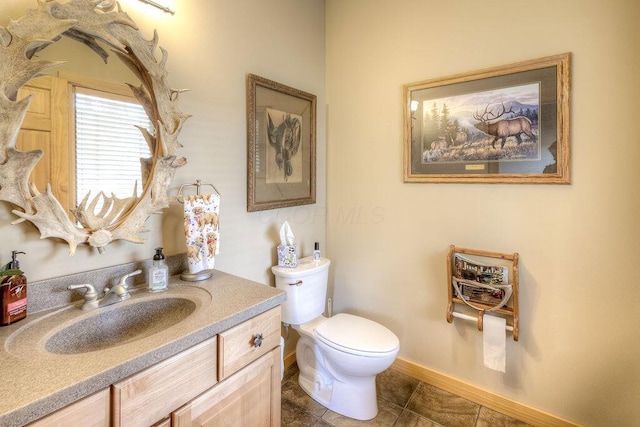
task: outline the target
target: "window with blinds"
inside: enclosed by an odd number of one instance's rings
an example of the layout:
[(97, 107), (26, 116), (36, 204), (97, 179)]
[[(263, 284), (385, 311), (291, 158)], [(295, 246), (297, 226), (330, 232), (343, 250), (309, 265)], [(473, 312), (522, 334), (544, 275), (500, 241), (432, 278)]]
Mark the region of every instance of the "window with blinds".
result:
[(75, 94), (75, 164), (76, 186), (76, 206), (91, 191), (90, 201), (102, 190), (108, 198), (113, 194), (119, 198), (131, 197), (135, 186), (136, 196), (142, 195), (142, 185), (141, 158), (152, 157), (149, 148), (141, 132), (136, 126), (149, 129), (150, 122), (142, 106), (134, 99), (86, 88), (76, 87)]

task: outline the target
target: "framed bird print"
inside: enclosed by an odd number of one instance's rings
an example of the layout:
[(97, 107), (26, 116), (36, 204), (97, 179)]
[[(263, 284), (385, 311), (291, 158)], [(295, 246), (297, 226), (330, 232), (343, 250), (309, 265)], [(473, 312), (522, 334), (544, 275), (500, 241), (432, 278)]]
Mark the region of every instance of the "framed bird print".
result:
[(316, 96), (288, 86), (249, 73), (247, 80), (247, 129), (248, 141), (247, 164), (247, 208), (248, 212), (311, 204), (316, 202)]

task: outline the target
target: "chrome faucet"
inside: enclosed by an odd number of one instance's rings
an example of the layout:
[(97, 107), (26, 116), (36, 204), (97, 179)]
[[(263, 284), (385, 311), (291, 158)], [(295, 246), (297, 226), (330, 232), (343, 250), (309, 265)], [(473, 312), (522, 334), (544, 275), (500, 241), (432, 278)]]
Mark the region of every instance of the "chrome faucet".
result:
[(86, 289), (84, 296), (84, 302), (81, 307), (82, 310), (90, 310), (109, 305), (126, 300), (130, 297), (126, 281), (129, 277), (140, 274), (143, 270), (138, 270), (125, 275), (121, 278), (117, 285), (111, 288), (105, 287), (103, 297), (99, 299), (94, 286), (90, 284), (81, 284), (68, 286), (68, 290), (82, 289)]

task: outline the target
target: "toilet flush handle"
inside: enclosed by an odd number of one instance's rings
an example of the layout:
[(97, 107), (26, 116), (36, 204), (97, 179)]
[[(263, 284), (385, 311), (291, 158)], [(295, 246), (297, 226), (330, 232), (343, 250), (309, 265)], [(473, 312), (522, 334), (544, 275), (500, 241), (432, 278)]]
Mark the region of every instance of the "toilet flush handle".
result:
[(302, 280), (297, 280), (297, 281), (293, 283), (289, 283), (289, 286), (302, 286), (303, 282)]

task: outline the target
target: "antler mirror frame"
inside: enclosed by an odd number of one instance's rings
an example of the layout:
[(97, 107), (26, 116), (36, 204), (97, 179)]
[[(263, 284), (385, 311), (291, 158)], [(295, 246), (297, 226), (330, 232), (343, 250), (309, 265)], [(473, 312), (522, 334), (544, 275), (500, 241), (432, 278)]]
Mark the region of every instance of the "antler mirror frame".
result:
[[(179, 91), (168, 87), (166, 65), (168, 53), (160, 47), (161, 59), (156, 59), (155, 52), (158, 47), (157, 31), (151, 41), (144, 39), (133, 21), (114, 0), (71, 0), (65, 3), (58, 0), (38, 0), (38, 7), (27, 11), (25, 16), (0, 29), (0, 200), (6, 201), (19, 208), (11, 211), (19, 217), (13, 224), (28, 220), (39, 229), (42, 238), (58, 238), (67, 242), (72, 256), (79, 244), (89, 244), (101, 253), (110, 242), (121, 239), (140, 244), (146, 240), (138, 235), (145, 230), (144, 223), (149, 216), (168, 206), (167, 189), (177, 168), (186, 164), (186, 158), (176, 158), (175, 150), (183, 145), (176, 140), (184, 122), (189, 116), (180, 112), (177, 105)], [(152, 152), (152, 159), (141, 162), (143, 180), (147, 182), (141, 195), (123, 199), (101, 195), (105, 206), (96, 214), (93, 203), (82, 203), (73, 212), (75, 221), (69, 218), (65, 210), (51, 191), (50, 184), (43, 194), (28, 180), (31, 172), (43, 154), (42, 150), (19, 151), (16, 147), (19, 132), (33, 96), (17, 99), (19, 89), (31, 80), (51, 68), (64, 63), (37, 59), (34, 55), (64, 36), (83, 43), (107, 61), (110, 49), (141, 81), (139, 88), (129, 84), (134, 95), (144, 108), (153, 126), (150, 130), (140, 129)]]

